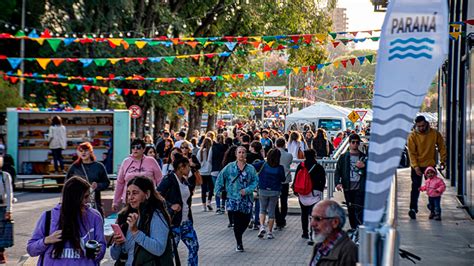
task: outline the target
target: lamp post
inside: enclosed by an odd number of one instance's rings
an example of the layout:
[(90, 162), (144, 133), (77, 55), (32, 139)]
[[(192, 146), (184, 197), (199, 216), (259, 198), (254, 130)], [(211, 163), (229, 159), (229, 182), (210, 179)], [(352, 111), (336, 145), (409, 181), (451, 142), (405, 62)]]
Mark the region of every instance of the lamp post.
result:
[[(24, 73), (24, 61), (23, 59), (25, 55), (25, 40), (23, 37), (20, 41), (20, 58), (22, 59), (20, 65), (21, 75), (25, 74)], [(21, 30), (24, 30), (25, 28), (25, 14), (26, 4), (26, 0), (22, 0), (21, 22)], [(24, 78), (20, 78), (19, 96), (22, 98), (24, 97)]]
[[(265, 98), (264, 100), (265, 94), (265, 74), (263, 77), (262, 98), (262, 102), (261, 111), (261, 116), (262, 124), (263, 126), (264, 118), (264, 110)], [(265, 72), (265, 68), (266, 58), (264, 58), (263, 63), (263, 72)]]

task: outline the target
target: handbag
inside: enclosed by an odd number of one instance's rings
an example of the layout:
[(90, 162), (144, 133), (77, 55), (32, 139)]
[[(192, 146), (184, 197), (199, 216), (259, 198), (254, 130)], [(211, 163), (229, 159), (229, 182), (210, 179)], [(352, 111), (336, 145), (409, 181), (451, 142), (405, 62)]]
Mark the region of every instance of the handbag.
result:
[(302, 148), (298, 148), (298, 152), (297, 157), (299, 159), (305, 159), (304, 154), (304, 152), (300, 149)]
[(203, 181), (202, 177), (199, 171), (198, 170), (194, 172), (196, 186), (201, 185), (202, 185)]

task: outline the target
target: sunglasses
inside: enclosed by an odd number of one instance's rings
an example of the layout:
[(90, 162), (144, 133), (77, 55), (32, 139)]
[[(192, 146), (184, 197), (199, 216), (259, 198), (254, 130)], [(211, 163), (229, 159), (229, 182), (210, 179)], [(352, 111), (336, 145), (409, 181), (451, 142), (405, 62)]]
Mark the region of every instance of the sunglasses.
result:
[(134, 149), (142, 149), (142, 145), (140, 144), (136, 144), (138, 145), (132, 145), (131, 148)]
[(351, 144), (360, 144), (360, 141), (351, 141)]
[(323, 220), (327, 220), (335, 218), (336, 217), (326, 217), (316, 216), (312, 216), (312, 219), (316, 220), (317, 222), (321, 222)]

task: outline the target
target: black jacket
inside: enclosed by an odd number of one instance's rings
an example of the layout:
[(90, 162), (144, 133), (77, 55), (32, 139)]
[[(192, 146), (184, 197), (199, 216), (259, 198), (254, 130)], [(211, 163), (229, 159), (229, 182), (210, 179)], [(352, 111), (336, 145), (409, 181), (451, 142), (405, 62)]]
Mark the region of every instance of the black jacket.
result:
[[(315, 163), (317, 164), (316, 165), (312, 171), (310, 173), (312, 183), (313, 187), (313, 190), (317, 190), (323, 192), (325, 187), (326, 181), (326, 174), (323, 166), (316, 162), (310, 162), (306, 161), (304, 162), (306, 170), (310, 171), (314, 164)], [(297, 166), (297, 168), (295, 173), (295, 177), (301, 169), (302, 168), (301, 163)], [(294, 190), (294, 181), (292, 187)]]
[(222, 161), (224, 157), (224, 155), (227, 149), (227, 145), (218, 143), (214, 143), (212, 146), (212, 159), (211, 157), (212, 165), (212, 170), (210, 171), (218, 171), (222, 170)]
[[(350, 151), (347, 152), (340, 156), (337, 163), (335, 171), (335, 185), (342, 184), (344, 190), (350, 190)], [(367, 167), (367, 157), (365, 153), (359, 151), (359, 160), (363, 161), (365, 162), (365, 166), (362, 170), (360, 178), (360, 190), (365, 191), (366, 178), (367, 172), (366, 173)]]
[[(176, 176), (174, 172), (172, 172), (166, 176), (165, 176), (157, 188), (157, 190), (165, 199), (169, 213), (172, 218), (171, 224), (177, 226), (181, 225), (182, 217), (182, 210), (178, 212), (174, 212), (170, 207), (175, 204), (179, 204), (181, 208), (183, 207), (183, 203), (180, 189), (178, 181)], [(191, 194), (187, 200), (188, 208), (189, 208), (188, 215), (188, 219), (192, 221), (192, 214), (191, 210), (192, 200), (192, 187), (189, 182), (185, 180), (185, 184), (187, 184), (190, 190)]]

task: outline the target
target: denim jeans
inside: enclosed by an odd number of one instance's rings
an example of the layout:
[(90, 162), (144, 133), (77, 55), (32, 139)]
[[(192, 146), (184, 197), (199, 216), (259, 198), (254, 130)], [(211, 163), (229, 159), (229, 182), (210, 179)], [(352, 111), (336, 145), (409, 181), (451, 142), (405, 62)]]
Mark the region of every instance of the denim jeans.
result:
[(437, 215), (441, 215), (441, 208), (440, 204), (441, 200), (441, 196), (437, 196), (439, 197), (429, 197), (429, 202), (428, 207), (431, 212)]
[(64, 165), (62, 153), (62, 149), (60, 148), (56, 149), (51, 149), (53, 158), (54, 168), (56, 172), (59, 172), (59, 166), (61, 170), (64, 170)]
[[(225, 205), (224, 199), (221, 199), (220, 194), (221, 193), (216, 193), (215, 198), (216, 204), (216, 208), (219, 209), (220, 209), (221, 205), (223, 208)], [(217, 176), (212, 176), (212, 180), (215, 187)]]

